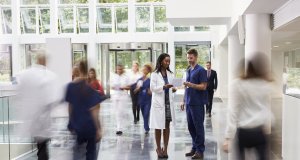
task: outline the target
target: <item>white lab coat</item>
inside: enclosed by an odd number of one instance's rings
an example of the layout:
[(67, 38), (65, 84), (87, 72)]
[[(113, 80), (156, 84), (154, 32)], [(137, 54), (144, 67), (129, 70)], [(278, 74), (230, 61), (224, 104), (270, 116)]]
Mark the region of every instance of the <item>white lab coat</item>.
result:
[[(163, 89), (163, 87), (165, 84), (164, 80), (161, 74), (162, 73), (158, 73), (154, 72), (151, 74), (150, 85), (150, 89), (152, 92), (152, 98), (150, 114), (150, 128), (155, 129), (165, 129), (165, 119), (166, 121), (165, 114), (165, 93)], [(172, 124), (175, 125), (175, 120), (176, 122), (175, 116), (175, 112), (173, 99), (174, 97), (172, 91), (172, 89), (169, 89), (169, 94), (170, 104), (172, 119)], [(167, 71), (168, 82), (171, 84), (173, 80), (173, 74)]]

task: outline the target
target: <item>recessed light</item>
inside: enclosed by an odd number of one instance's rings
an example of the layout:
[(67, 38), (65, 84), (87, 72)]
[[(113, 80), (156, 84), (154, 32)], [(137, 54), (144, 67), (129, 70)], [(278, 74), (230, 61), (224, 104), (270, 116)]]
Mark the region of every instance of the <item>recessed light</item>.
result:
[(293, 42), (288, 42), (290, 41), (286, 42), (284, 43), (286, 44), (291, 44)]
[(278, 48), (280, 46), (273, 46), (274, 48)]

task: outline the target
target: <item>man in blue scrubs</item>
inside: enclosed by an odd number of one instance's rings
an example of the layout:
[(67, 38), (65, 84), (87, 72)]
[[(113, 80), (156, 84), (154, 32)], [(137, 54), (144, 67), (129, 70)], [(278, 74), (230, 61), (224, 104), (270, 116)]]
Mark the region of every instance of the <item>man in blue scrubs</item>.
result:
[(192, 138), (192, 150), (188, 153), (186, 153), (186, 156), (192, 156), (192, 159), (203, 159), (203, 155), (205, 148), (204, 143), (205, 139), (204, 126), (204, 118), (205, 112), (204, 105), (207, 104), (208, 99), (208, 95), (206, 90), (207, 84), (207, 73), (205, 69), (201, 66), (197, 64), (198, 52), (194, 49), (190, 49), (187, 53), (187, 59), (190, 66), (187, 70), (186, 77), (186, 82), (184, 82), (185, 90), (184, 101), (182, 105), (181, 104), (181, 109), (184, 110), (184, 106), (186, 106), (187, 119), (189, 132)]

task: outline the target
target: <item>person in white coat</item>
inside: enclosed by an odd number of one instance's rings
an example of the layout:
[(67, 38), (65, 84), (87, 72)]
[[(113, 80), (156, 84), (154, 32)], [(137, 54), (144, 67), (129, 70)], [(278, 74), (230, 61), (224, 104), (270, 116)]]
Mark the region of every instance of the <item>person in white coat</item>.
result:
[[(156, 151), (159, 158), (168, 158), (167, 150), (170, 132), (170, 122), (175, 123), (175, 113), (174, 108), (173, 97), (172, 93), (177, 91), (176, 90), (171, 83), (173, 79), (173, 74), (169, 68), (170, 62), (170, 56), (167, 54), (161, 54), (158, 58), (155, 70), (151, 75), (150, 88), (152, 92), (152, 100), (150, 114), (150, 128), (155, 129), (155, 136), (157, 148)], [(161, 148), (161, 130), (163, 130), (163, 134), (164, 148)]]
[(130, 98), (127, 91), (128, 90), (130, 89), (130, 84), (128, 76), (125, 74), (123, 65), (117, 65), (116, 68), (116, 73), (113, 78), (112, 80), (112, 84), (111, 85), (113, 90), (115, 90), (115, 92), (112, 96), (113, 105), (116, 109), (115, 110), (117, 125), (117, 129), (116, 134), (119, 135), (123, 135), (124, 123), (126, 120), (125, 113), (125, 108), (127, 104), (130, 100)]

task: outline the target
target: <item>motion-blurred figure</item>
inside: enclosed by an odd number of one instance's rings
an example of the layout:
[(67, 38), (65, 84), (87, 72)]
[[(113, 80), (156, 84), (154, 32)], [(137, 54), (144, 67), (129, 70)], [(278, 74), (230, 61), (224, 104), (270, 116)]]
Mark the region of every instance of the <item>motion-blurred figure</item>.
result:
[(129, 78), (126, 76), (123, 65), (120, 65), (120, 64), (116, 66), (116, 73), (113, 78), (111, 84), (112, 88), (115, 92), (112, 96), (113, 105), (116, 109), (115, 110), (117, 125), (117, 129), (116, 133), (117, 135), (121, 135), (123, 134), (123, 130), (126, 123), (125, 112), (126, 106), (128, 103), (130, 99), (127, 91), (128, 90), (130, 89), (130, 85)]
[(89, 70), (88, 77), (88, 82), (90, 86), (98, 92), (99, 92), (100, 95), (104, 95), (104, 91), (102, 86), (97, 79), (96, 70), (94, 68), (90, 68)]
[(228, 151), (228, 146), (229, 142), (236, 136), (238, 141), (239, 160), (245, 160), (245, 150), (251, 148), (255, 148), (257, 155), (258, 160), (264, 160), (268, 159), (267, 152), (267, 147), (266, 128), (272, 117), (272, 114), (269, 108), (269, 102), (271, 91), (271, 85), (270, 70), (268, 61), (266, 56), (262, 53), (258, 53), (248, 61), (246, 61), (246, 71), (244, 67), (244, 62), (240, 67), (242, 73), (240, 77), (232, 83), (232, 102), (229, 106), (228, 119), (226, 133), (225, 137), (226, 139), (223, 145), (223, 150)]
[(140, 110), (140, 106), (138, 104), (138, 100), (139, 96), (138, 94), (134, 92), (134, 90), (136, 87), (137, 83), (136, 83), (138, 79), (142, 77), (142, 75), (139, 71), (139, 63), (137, 62), (133, 62), (132, 65), (132, 70), (130, 74), (129, 73), (130, 79), (130, 94), (132, 102), (132, 108), (134, 119), (134, 124), (138, 124), (137, 123), (139, 120)]
[(144, 121), (144, 124), (145, 134), (148, 135), (150, 129), (149, 126), (149, 118), (150, 114), (151, 102), (152, 94), (150, 88), (150, 79), (148, 75), (151, 74), (152, 70), (152, 69), (151, 65), (144, 65), (143, 70), (142, 68), (143, 75), (142, 77), (138, 79), (136, 87), (137, 88), (133, 91), (138, 94), (138, 104), (141, 109)]
[(82, 148), (86, 146), (86, 151), (84, 151), (86, 160), (93, 160), (97, 159), (96, 154), (97, 156), (96, 149), (96, 143), (100, 141), (101, 136), (101, 132), (100, 123), (98, 119), (98, 113), (99, 111), (98, 104), (104, 100), (104, 98), (100, 96), (100, 94), (89, 86), (87, 82), (87, 66), (85, 62), (81, 61), (78, 67), (80, 72), (79, 77), (74, 78), (73, 82), (69, 83), (67, 87), (65, 99), (69, 104), (69, 122), (68, 126), (69, 130), (77, 136), (76, 144), (74, 147), (74, 154), (73, 159), (76, 160), (82, 159), (83, 155)]
[(36, 141), (38, 150), (37, 155), (39, 160), (48, 160), (49, 158), (48, 150), (47, 145), (50, 139), (50, 135), (51, 119), (50, 114), (52, 109), (62, 98), (58, 92), (59, 88), (57, 77), (55, 74), (46, 68), (46, 56), (41, 54), (37, 56), (37, 63), (30, 68), (21, 73), (17, 76), (18, 84), (18, 93), (16, 97), (17, 102), (18, 106), (18, 118), (24, 120), (24, 124), (22, 124), (20, 129), (17, 129), (18, 133), (25, 137), (28, 136), (34, 137), (35, 141)]

